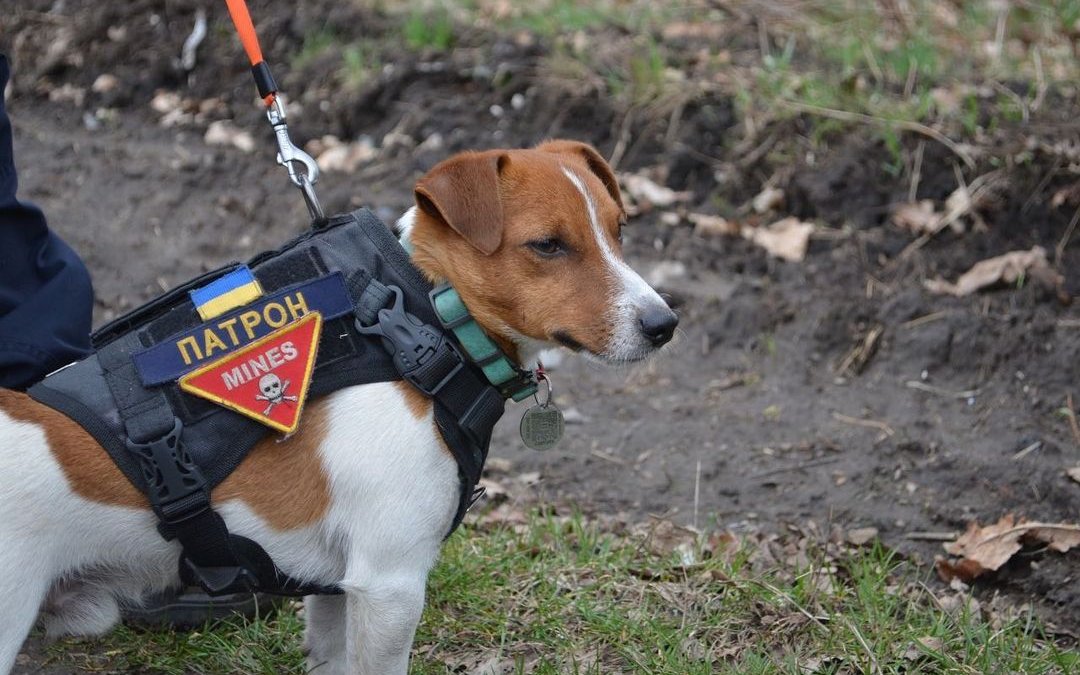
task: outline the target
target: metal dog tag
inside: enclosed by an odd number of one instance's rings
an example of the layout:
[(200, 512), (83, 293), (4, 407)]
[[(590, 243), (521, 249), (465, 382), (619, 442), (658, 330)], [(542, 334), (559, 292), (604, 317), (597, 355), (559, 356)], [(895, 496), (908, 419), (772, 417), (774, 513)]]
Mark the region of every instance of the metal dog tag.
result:
[(522, 416), (519, 427), (520, 435), (525, 445), (532, 449), (540, 451), (548, 450), (555, 447), (562, 438), (565, 428), (565, 421), (562, 413), (555, 404), (549, 401), (546, 405), (537, 404), (529, 408)]

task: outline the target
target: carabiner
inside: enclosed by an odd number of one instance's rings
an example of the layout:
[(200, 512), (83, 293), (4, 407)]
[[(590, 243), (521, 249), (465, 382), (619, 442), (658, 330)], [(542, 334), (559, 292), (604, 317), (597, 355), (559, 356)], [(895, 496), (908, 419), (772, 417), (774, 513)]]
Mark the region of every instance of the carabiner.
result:
[(276, 96), (267, 110), (267, 116), (275, 132), (278, 148), (277, 162), (286, 168), (291, 181), (298, 187), (303, 188), (300, 178), (300, 173), (293, 164), (299, 162), (306, 170), (306, 177), (309, 184), (314, 185), (319, 180), (319, 169), (317, 164), (311, 156), (292, 143), (287, 127), (285, 110), (280, 96)]
[[(286, 113), (280, 96), (275, 96), (267, 111), (267, 116), (274, 130), (278, 146), (277, 162), (285, 167), (291, 182), (300, 189), (312, 220), (320, 220), (325, 216), (313, 187), (319, 178), (319, 168), (315, 160), (291, 141), (286, 122)], [(297, 163), (303, 166), (298, 171)]]

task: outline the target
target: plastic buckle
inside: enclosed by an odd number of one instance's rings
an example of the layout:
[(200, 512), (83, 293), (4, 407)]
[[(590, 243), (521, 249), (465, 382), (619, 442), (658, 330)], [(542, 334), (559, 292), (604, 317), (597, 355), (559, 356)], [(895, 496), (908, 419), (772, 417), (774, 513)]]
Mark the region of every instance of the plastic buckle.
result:
[[(465, 360), (451, 341), (442, 338), (439, 347), (429, 360), (443, 359), (453, 364), (435, 385), (421, 379), (418, 372), (402, 373), (403, 377), (427, 395), (434, 398), (464, 367)], [(425, 375), (432, 374), (425, 370)]]
[(238, 593), (249, 593), (258, 591), (260, 587), (258, 580), (252, 572), (245, 567), (236, 566), (216, 567), (202, 567), (192, 562), (187, 556), (183, 555), (180, 560), (181, 572), (181, 579), (186, 583), (194, 583), (201, 587), (209, 596), (217, 596)]
[(174, 418), (173, 429), (160, 438), (144, 443), (137, 443), (128, 439), (126, 443), (128, 450), (138, 458), (147, 487), (147, 494), (152, 507), (164, 526), (168, 526), (187, 520), (201, 513), (210, 507), (210, 501), (204, 477), (185, 451), (181, 439), (183, 425), (179, 418)]
[[(369, 326), (363, 326), (358, 319), (354, 323), (358, 332), (364, 335), (376, 335), (382, 338), (383, 346), (392, 357), (396, 370), (408, 381), (429, 396), (435, 396), (459, 371), (464, 365), (464, 359), (453, 344), (447, 340), (442, 332), (405, 311), (403, 307), (403, 293), (399, 287), (392, 285), (386, 287), (394, 293), (394, 300), (392, 305), (377, 312), (377, 322)], [(444, 374), (431, 368), (424, 368), (437, 360), (447, 360), (453, 364)], [(438, 376), (438, 382), (431, 382), (431, 376)]]
[(446, 329), (451, 331), (473, 320), (473, 318), (467, 311), (463, 311), (460, 316), (454, 319), (446, 319), (439, 310), (438, 297), (455, 289), (448, 283), (443, 283), (433, 288), (429, 293), (429, 300), (441, 325)]

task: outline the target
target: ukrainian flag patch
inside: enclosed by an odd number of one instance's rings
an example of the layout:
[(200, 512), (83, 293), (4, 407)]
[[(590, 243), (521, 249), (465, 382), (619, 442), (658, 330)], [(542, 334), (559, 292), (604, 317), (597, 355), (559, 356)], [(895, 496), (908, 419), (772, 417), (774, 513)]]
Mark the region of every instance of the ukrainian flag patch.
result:
[(263, 289), (251, 271), (245, 264), (200, 288), (190, 291), (190, 297), (203, 321), (209, 320), (233, 309), (252, 302), (263, 295)]

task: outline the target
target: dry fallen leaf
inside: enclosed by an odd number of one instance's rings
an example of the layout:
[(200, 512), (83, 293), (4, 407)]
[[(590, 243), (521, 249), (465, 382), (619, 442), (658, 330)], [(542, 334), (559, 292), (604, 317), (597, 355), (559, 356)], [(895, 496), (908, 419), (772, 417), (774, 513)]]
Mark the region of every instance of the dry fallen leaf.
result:
[(856, 528), (848, 531), (847, 536), (848, 542), (856, 546), (861, 546), (866, 544), (875, 539), (878, 535), (878, 529), (873, 527), (867, 527), (863, 528)]
[(679, 213), (674, 211), (664, 211), (659, 216), (659, 220), (661, 224), (670, 227), (674, 227), (679, 225), (682, 219)]
[(797, 666), (801, 675), (814, 675), (825, 672), (837, 672), (837, 667), (841, 660), (838, 656), (815, 656), (798, 661)]
[(687, 275), (687, 269), (685, 264), (680, 261), (664, 260), (657, 263), (644, 275), (648, 284), (655, 288), (659, 287), (662, 288), (667, 286), (672, 281), (685, 278)]
[(731, 236), (739, 234), (743, 228), (738, 222), (730, 221), (722, 217), (696, 213), (689, 213), (685, 218), (695, 226), (695, 234), (703, 236), (713, 236), (724, 235)]
[(155, 94), (150, 103), (151, 108), (156, 112), (160, 114), (164, 114), (181, 106), (182, 99), (177, 93), (170, 91), (162, 90), (158, 90)]
[(1051, 551), (1064, 552), (1080, 545), (1080, 525), (1065, 523), (1047, 523), (1015, 519), (1014, 514), (1006, 514), (995, 524), (981, 527), (975, 522), (969, 523), (967, 530), (955, 541), (945, 545), (946, 552), (959, 557), (959, 560), (937, 560), (936, 565), (939, 575), (946, 581), (957, 579), (967, 582), (987, 571), (997, 570), (1022, 548), (1023, 542), (1045, 544)]
[(231, 145), (247, 153), (253, 152), (255, 148), (255, 141), (250, 133), (227, 121), (218, 120), (211, 123), (207, 129), (204, 140), (208, 145)]
[(494, 655), (478, 664), (473, 668), (467, 671), (471, 675), (508, 675), (516, 670), (514, 661), (497, 655)]
[(761, 228), (743, 228), (743, 236), (763, 248), (772, 255), (789, 261), (796, 262), (803, 260), (807, 251), (810, 236), (814, 229), (814, 224), (801, 221), (794, 217), (788, 217)]
[(950, 582), (954, 580), (970, 581), (981, 574), (986, 571), (983, 567), (976, 562), (968, 559), (950, 560), (942, 558), (935, 559), (935, 567), (939, 576), (943, 581)]
[(517, 481), (523, 485), (528, 486), (536, 485), (541, 479), (541, 473), (537, 470), (532, 472), (526, 472), (519, 474), (516, 478)]
[(720, 41), (726, 27), (719, 23), (709, 22), (695, 22), (675, 21), (664, 26), (662, 34), (665, 41), (686, 40), (694, 39), (707, 40), (714, 44)]
[(501, 483), (490, 479), (482, 476), (478, 483), (478, 487), (485, 489), (484, 497), (493, 503), (506, 499), (509, 495), (509, 490)]
[(1023, 276), (1029, 276), (1060, 292), (1064, 282), (1064, 277), (1055, 271), (1048, 262), (1045, 249), (1035, 245), (1030, 251), (1014, 251), (976, 263), (973, 267), (959, 277), (955, 284), (941, 279), (928, 280), (924, 282), (925, 287), (932, 292), (957, 296), (965, 296), (1000, 282), (1008, 284), (1015, 282)]
[(657, 520), (648, 530), (646, 536), (646, 547), (655, 554), (665, 556), (677, 551), (686, 564), (690, 564), (695, 561), (686, 559), (692, 558), (699, 538), (699, 533), (692, 528), (677, 525), (668, 520)]
[(930, 636), (924, 636), (919, 638), (907, 648), (903, 656), (905, 660), (913, 661), (918, 660), (924, 656), (928, 652), (942, 652), (944, 645), (942, 638)]
[(967, 529), (956, 541), (945, 544), (945, 548), (948, 553), (974, 561), (984, 570), (997, 570), (1021, 548), (1020, 538), (1024, 530), (1015, 528), (1017, 524), (1013, 514), (1008, 514), (994, 524), (982, 528), (975, 522), (969, 523)]
[(940, 113), (944, 115), (949, 115), (959, 110), (961, 104), (965, 99), (969, 92), (962, 88), (933, 87), (929, 93), (931, 98)]
[(1058, 208), (1064, 205), (1074, 206), (1080, 203), (1080, 180), (1056, 191), (1053, 195), (1050, 201), (1052, 208)]
[(1046, 524), (1042, 526), (1031, 524), (1032, 528), (1027, 532), (1026, 536), (1038, 542), (1044, 543), (1052, 550), (1063, 553), (1074, 547), (1080, 546), (1080, 526), (1064, 524)]
[(467, 650), (458, 653), (451, 653), (443, 655), (441, 659), (448, 672), (461, 672), (470, 675), (503, 675), (514, 672), (515, 665), (513, 661), (501, 655), (497, 652), (479, 652)]
[(895, 210), (892, 216), (892, 223), (903, 229), (918, 235), (935, 232), (941, 220), (942, 216), (936, 212), (932, 200), (927, 199), (914, 203), (903, 204)]
[(85, 89), (80, 87), (76, 87), (68, 83), (64, 84), (49, 91), (48, 97), (51, 102), (70, 102), (77, 106), (82, 106), (85, 99)]
[(477, 518), (476, 522), (478, 526), (508, 525), (525, 527), (529, 520), (528, 516), (520, 505), (516, 505), (510, 502), (504, 502), (489, 509), (483, 510)]
[(766, 186), (760, 193), (753, 198), (752, 202), (752, 206), (755, 212), (762, 214), (775, 209), (782, 205), (785, 195), (784, 190), (773, 186)]
[(120, 83), (119, 79), (115, 76), (109, 73), (102, 73), (96, 78), (91, 86), (91, 90), (96, 93), (107, 93), (116, 89)]
[(651, 210), (655, 207), (666, 207), (679, 202), (685, 202), (691, 198), (692, 192), (677, 192), (665, 186), (659, 184), (644, 175), (636, 174), (620, 174), (619, 179), (625, 192), (635, 204), (640, 212), (646, 212)]
[(485, 464), (485, 474), (502, 473), (509, 473), (513, 467), (513, 462), (509, 459), (497, 457), (489, 457)]
[(941, 652), (944, 646), (943, 640), (939, 637), (927, 636), (917, 638), (917, 642), (923, 647), (928, 650)]
[(345, 143), (333, 136), (324, 136), (321, 140), (322, 150), (314, 157), (320, 169), (327, 172), (354, 173), (360, 165), (368, 162), (379, 155), (370, 138), (365, 138), (353, 143)]
[(964, 224), (960, 219), (966, 215), (970, 214), (975, 206), (975, 201), (972, 190), (968, 186), (962, 185), (948, 196), (945, 203), (945, 212), (936, 227), (940, 229), (949, 225), (956, 233), (963, 233), (965, 229)]

